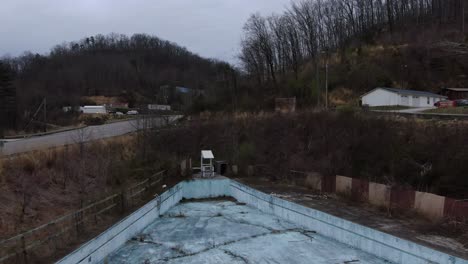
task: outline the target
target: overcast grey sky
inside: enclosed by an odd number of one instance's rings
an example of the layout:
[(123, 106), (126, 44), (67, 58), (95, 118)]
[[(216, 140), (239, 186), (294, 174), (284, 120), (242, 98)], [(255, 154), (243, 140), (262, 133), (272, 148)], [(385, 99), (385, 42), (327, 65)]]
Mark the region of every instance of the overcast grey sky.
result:
[(252, 13), (259, 12), (263, 14), (280, 13), (288, 6), (291, 0), (0, 0), (0, 56), (5, 55), (17, 56), (26, 51), (43, 54), (49, 52), (54, 45), (80, 39), (86, 36), (115, 32), (130, 35), (134, 33), (145, 33), (175, 42), (202, 56), (216, 58), (234, 62), (235, 57), (238, 52), (243, 24)]

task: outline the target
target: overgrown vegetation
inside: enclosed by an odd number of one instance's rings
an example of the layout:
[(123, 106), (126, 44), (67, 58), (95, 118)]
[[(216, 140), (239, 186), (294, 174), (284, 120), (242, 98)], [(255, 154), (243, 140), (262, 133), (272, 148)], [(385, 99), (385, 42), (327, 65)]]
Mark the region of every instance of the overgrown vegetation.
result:
[(108, 119), (109, 117), (106, 115), (87, 115), (89, 116), (85, 116), (83, 120), (84, 124), (90, 126), (101, 125), (105, 123)]
[(165, 149), (170, 153), (198, 157), (200, 149), (212, 149), (219, 160), (228, 160), (233, 164), (242, 164), (241, 173), (246, 174), (246, 164), (261, 165), (267, 169), (260, 176), (268, 176), (279, 179), (289, 174), (290, 169), (305, 171), (315, 171), (327, 176), (344, 175), (389, 184), (399, 184), (411, 186), (418, 190), (432, 192), (456, 198), (467, 198), (468, 182), (466, 178), (468, 151), (465, 147), (467, 143), (468, 124), (459, 122), (447, 123), (438, 123), (431, 121), (406, 121), (371, 117), (364, 114), (354, 113), (345, 111), (340, 113), (302, 113), (295, 116), (282, 116), (266, 115), (229, 118), (222, 115), (206, 121), (195, 122), (191, 126), (160, 133), (152, 139), (153, 144)]
[(130, 37), (116, 34), (90, 36), (80, 40), (56, 46), (48, 55), (26, 53), (18, 58), (2, 58), (3, 63), (10, 70), (17, 92), (17, 97), (13, 107), (18, 121), (14, 126), (20, 129), (29, 121), (44, 97), (48, 100), (49, 121), (61, 125), (65, 119), (61, 113), (61, 106), (79, 104), (83, 96), (114, 96), (128, 102), (130, 107), (156, 102), (160, 99), (169, 97), (176, 101), (183, 101), (178, 95), (166, 95), (159, 87), (185, 86), (197, 92), (187, 109), (192, 112), (213, 111), (258, 110), (273, 109), (275, 97), (297, 97), (298, 107), (324, 106), (326, 83), (329, 88), (330, 105), (358, 105), (358, 96), (378, 86), (389, 86), (437, 92), (442, 87), (467, 87), (468, 51), (464, 17), (465, 2), (460, 0), (440, 1), (413, 0), (409, 1), (348, 0), (302, 0), (295, 2), (282, 14), (264, 17), (258, 14), (252, 15), (245, 25), (240, 55), (241, 70), (227, 63), (201, 57), (174, 43), (144, 34), (136, 34)]
[(426, 113), (430, 113), (449, 114), (468, 114), (468, 107), (452, 107), (450, 108), (443, 108), (433, 109), (425, 111)]
[[(53, 48), (49, 55), (34, 54), (27, 52), (23, 55), (15, 58), (2, 58), (3, 65), (7, 66), (15, 83), (17, 102), (13, 108), (13, 117), (17, 116), (19, 128), (23, 127), (31, 118), (44, 98), (47, 98), (47, 106), (50, 122), (55, 122), (54, 113), (60, 114), (63, 106), (75, 106), (80, 105), (83, 96), (116, 96), (129, 103), (130, 108), (149, 103), (160, 103), (157, 99), (161, 97), (159, 87), (164, 86), (184, 86), (201, 92), (205, 97), (196, 99), (209, 103), (213, 103), (212, 95), (217, 94), (214, 90), (230, 90), (237, 75), (232, 66), (224, 62), (203, 58), (174, 43), (156, 37), (143, 34), (136, 34), (130, 37), (118, 34), (87, 36), (82, 40), (59, 45)], [(0, 74), (3, 74), (2, 67), (0, 67)]]
[(163, 184), (172, 184), (179, 181), (177, 170), (178, 158), (172, 154), (158, 155), (158, 150), (149, 146), (144, 133), (88, 143), (84, 140), (86, 136), (77, 132), (75, 145), (67, 146), (56, 149), (33, 152), (0, 159), (0, 219), (0, 238), (6, 238), (44, 223), (94, 202), (99, 199), (120, 191), (141, 180), (163, 169), (168, 171), (169, 180)]
[(256, 97), (267, 101), (276, 96), (296, 96), (300, 105), (323, 105), (325, 95), (326, 75), (328, 75), (328, 85), (332, 93), (344, 88), (353, 92), (344, 100), (336, 100), (333, 104), (352, 103), (361, 93), (380, 86), (390, 86), (422, 90), (437, 91), (442, 87), (466, 87), (468, 83), (465, 73), (468, 69), (466, 36), (465, 31), (465, 2), (460, 0), (440, 1), (413, 0), (409, 1), (351, 0), (303, 0), (293, 2), (284, 13), (265, 16), (253, 14), (245, 24), (240, 59), (250, 81), (257, 89), (253, 91)]

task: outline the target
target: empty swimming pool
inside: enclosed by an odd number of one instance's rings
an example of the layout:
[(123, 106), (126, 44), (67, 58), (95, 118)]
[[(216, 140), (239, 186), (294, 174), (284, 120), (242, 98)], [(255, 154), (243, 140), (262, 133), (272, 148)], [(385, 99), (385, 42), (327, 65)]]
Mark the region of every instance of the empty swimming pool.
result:
[(308, 230), (274, 216), (260, 212), (256, 209), (231, 201), (205, 201), (182, 203), (174, 207), (130, 240), (126, 244), (106, 258), (103, 263), (388, 263), (371, 255), (321, 236), (313, 230)]
[(197, 179), (181, 182), (145, 205), (97, 237), (83, 245), (57, 263), (230, 263), (397, 263), (420, 264), (435, 263), (468, 264), (467, 260), (461, 259), (407, 240), (310, 208), (266, 194), (227, 178), (220, 177), (211, 179)]

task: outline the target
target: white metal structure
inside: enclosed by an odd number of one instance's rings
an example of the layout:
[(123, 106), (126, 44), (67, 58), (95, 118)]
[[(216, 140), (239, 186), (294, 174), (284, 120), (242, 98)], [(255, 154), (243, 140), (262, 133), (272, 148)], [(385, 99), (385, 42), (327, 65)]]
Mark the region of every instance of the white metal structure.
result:
[(367, 105), (371, 107), (378, 106), (396, 106), (396, 105), (412, 107), (433, 107), (436, 102), (446, 99), (447, 97), (433, 93), (422, 91), (408, 90), (389, 88), (377, 88), (361, 96), (362, 101), (362, 105)]
[(80, 111), (84, 114), (107, 114), (106, 106), (102, 105), (103, 106), (86, 106), (80, 107)]
[(171, 106), (169, 105), (150, 104), (148, 104), (148, 110), (156, 110), (165, 111), (169, 111), (171, 110)]
[(213, 162), (214, 156), (211, 150), (202, 150), (201, 153), (201, 176), (204, 177), (213, 177), (214, 175), (214, 169)]

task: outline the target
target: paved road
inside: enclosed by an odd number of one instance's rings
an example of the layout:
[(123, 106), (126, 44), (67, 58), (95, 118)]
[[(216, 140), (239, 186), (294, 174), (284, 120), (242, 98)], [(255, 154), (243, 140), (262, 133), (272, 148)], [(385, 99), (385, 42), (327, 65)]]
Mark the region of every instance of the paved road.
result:
[(400, 110), (395, 111), (395, 112), (404, 113), (421, 113), (428, 110), (435, 109), (437, 108), (435, 107), (425, 107), (423, 108), (412, 108)]
[(7, 141), (0, 150), (3, 155), (9, 155), (47, 148), (62, 146), (72, 144), (123, 135), (133, 132), (145, 127), (159, 127), (175, 121), (182, 116), (172, 116), (165, 118), (160, 117), (143, 120), (131, 120), (108, 124), (97, 126), (90, 126), (85, 128), (57, 133), (43, 136), (21, 139)]

